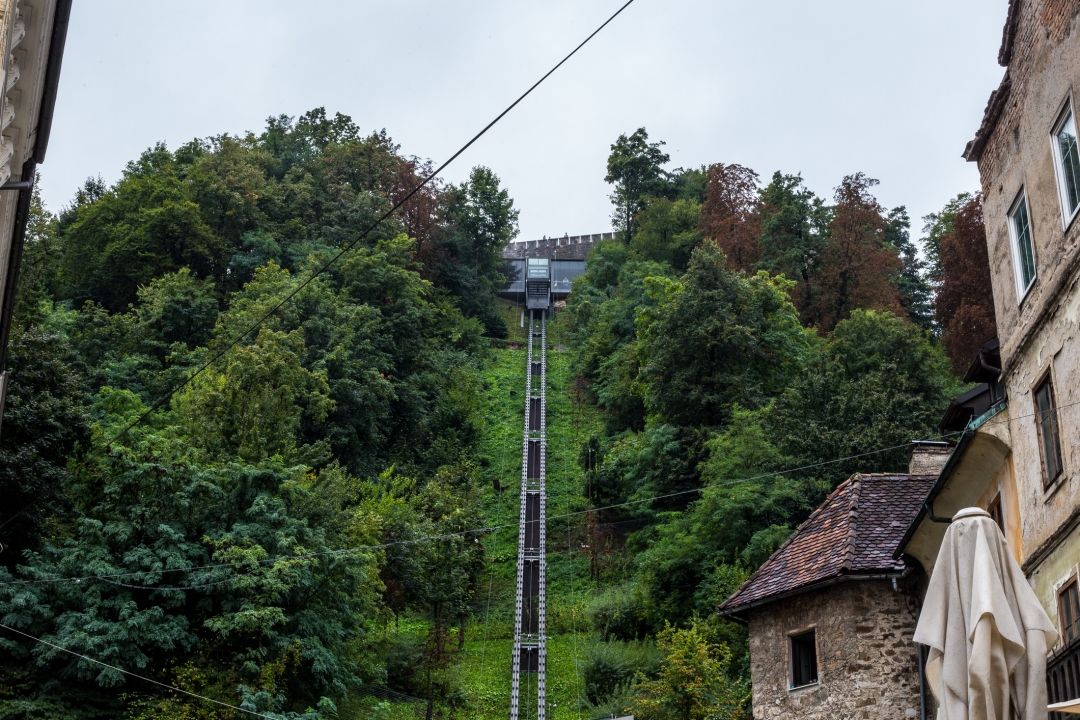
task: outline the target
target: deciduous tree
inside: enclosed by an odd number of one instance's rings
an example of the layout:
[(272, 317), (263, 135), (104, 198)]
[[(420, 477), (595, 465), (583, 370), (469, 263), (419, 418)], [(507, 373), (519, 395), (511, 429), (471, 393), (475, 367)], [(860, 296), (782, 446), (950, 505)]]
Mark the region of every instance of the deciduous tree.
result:
[(724, 252), (732, 268), (747, 271), (752, 270), (761, 258), (761, 226), (759, 212), (759, 177), (751, 168), (736, 164), (715, 163), (708, 168), (704, 203), (701, 208), (700, 225), (702, 235), (713, 240)]
[(996, 321), (985, 230), (982, 215), (982, 195), (975, 195), (957, 209), (950, 229), (940, 236), (939, 247), (941, 279), (934, 310), (941, 329), (942, 341), (955, 369), (959, 372), (969, 365), (980, 346), (996, 335)]
[(861, 173), (845, 177), (837, 188), (827, 242), (821, 256), (819, 293), (810, 312), (812, 324), (824, 330), (830, 330), (853, 311), (860, 308), (901, 312), (899, 295), (892, 279), (903, 270), (896, 249), (887, 243), (885, 235), (887, 224), (883, 209), (869, 190), (879, 182)]
[(671, 188), (669, 174), (663, 167), (671, 158), (662, 149), (663, 141), (648, 143), (648, 132), (642, 126), (630, 135), (621, 134), (612, 146), (608, 160), (605, 181), (614, 185), (614, 191), (610, 197), (615, 207), (613, 219), (616, 228), (622, 231), (625, 241), (631, 241), (637, 229), (636, 216), (643, 206), (647, 197), (667, 195)]

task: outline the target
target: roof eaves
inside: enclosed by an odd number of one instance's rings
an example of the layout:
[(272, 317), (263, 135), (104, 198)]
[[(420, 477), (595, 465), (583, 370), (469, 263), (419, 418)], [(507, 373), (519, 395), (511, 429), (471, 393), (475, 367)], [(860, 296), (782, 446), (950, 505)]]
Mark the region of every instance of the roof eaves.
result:
[(964, 160), (977, 162), (981, 157), (982, 153), (1002, 114), (1011, 89), (1011, 80), (1007, 69), (999, 87), (991, 93), (985, 109), (983, 118), (974, 138), (968, 142), (962, 154)]
[(718, 608), (718, 614), (725, 616), (738, 617), (747, 611), (788, 598), (827, 588), (843, 582), (854, 580), (862, 580), (885, 579), (896, 577), (903, 577), (909, 570), (905, 561), (904, 569), (889, 568), (873, 569), (851, 572), (843, 572), (810, 584), (795, 588), (773, 595), (767, 596), (742, 604), (731, 605), (723, 604)]
[(900, 559), (904, 553), (904, 549), (927, 514), (928, 508), (943, 488), (946, 481), (963, 454), (975, 433), (970, 428), (963, 431), (946, 463), (928, 492), (915, 517), (909, 525), (892, 555), (893, 559)]
[(1019, 16), (1021, 0), (1010, 0), (1007, 12), (1006, 21), (1003, 30), (1002, 42), (999, 50), (998, 61), (1001, 66), (1007, 66), (1011, 62), (1014, 43)]

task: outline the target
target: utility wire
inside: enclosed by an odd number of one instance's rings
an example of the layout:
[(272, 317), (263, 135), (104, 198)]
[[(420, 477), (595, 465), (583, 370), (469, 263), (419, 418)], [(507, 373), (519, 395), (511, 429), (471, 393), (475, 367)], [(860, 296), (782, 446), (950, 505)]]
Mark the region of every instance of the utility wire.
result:
[[(547, 516), (548, 522), (582, 515), (702, 492), (709, 487), (725, 487), (822, 467), (908, 447), (910, 442), (792, 468), (768, 472), (746, 477), (720, 480), (707, 486), (642, 498), (637, 498), (617, 503)], [(282, 556), (255, 561), (258, 566), (279, 562), (311, 559), (330, 556), (342, 556), (474, 535), (481, 535), (509, 528), (518, 528), (518, 523), (506, 523), (436, 535), (424, 536), (380, 544), (359, 546), (288, 556)], [(216, 563), (180, 568), (167, 568), (106, 574), (90, 574), (74, 577), (43, 578), (0, 582), (0, 587), (19, 585), (105, 580), (157, 573), (180, 572), (236, 567), (237, 563)], [(250, 572), (250, 566), (243, 570)]]
[(628, 0), (598, 27), (447, 159), (375, 221), (369, 225), (353, 240), (347, 243), (329, 259), (244, 330), (235, 336), (221, 349), (215, 352), (193, 372), (169, 390), (142, 413), (106, 441), (106, 447), (124, 437), (172, 398), (176, 393), (185, 387), (256, 330), (307, 287), (311, 283), (329, 269), (384, 222), (390, 218), (422, 189), (430, 183), (555, 72), (635, 1)]
[(30, 640), (87, 661), (171, 691), (184, 694), (202, 701), (241, 712), (254, 717), (266, 718), (270, 720), (279, 720), (276, 716), (265, 714), (221, 701), (170, 685), (140, 674), (129, 671), (29, 634), (4, 624), (0, 623), (1, 628)]
[[(548, 522), (598, 512), (699, 493), (714, 487), (726, 487), (814, 469), (910, 447), (908, 442), (831, 459), (740, 478), (721, 479), (706, 486), (641, 498), (636, 498), (617, 503), (547, 516)], [(510, 528), (518, 528), (518, 523), (505, 523), (435, 535), (424, 536), (385, 543), (352, 547), (288, 556), (282, 556), (256, 561), (259, 566), (278, 562), (311, 559), (322, 557), (341, 556), (469, 536), (478, 536)], [(93, 581), (98, 580), (106, 581), (118, 578), (159, 573), (184, 572), (222, 568), (235, 568), (237, 572), (252, 572), (252, 567), (225, 562), (177, 568), (166, 568), (103, 574), (89, 574), (80, 576), (15, 580), (0, 582), (0, 587), (52, 583)], [(1058, 406), (1051, 411), (1040, 411), (1008, 418), (987, 420), (981, 427), (1035, 416), (1080, 403), (1076, 401)], [(944, 440), (964, 434), (967, 430), (945, 433), (924, 438), (928, 440)], [(173, 588), (148, 586), (147, 589), (171, 589)]]

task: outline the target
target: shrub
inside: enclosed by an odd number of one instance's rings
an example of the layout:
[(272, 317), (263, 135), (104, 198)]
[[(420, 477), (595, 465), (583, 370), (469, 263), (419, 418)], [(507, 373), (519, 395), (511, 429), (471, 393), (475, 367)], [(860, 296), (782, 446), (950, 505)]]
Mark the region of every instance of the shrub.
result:
[(587, 612), (592, 627), (599, 632), (605, 640), (635, 640), (645, 638), (653, 628), (646, 598), (639, 585), (630, 583), (610, 589), (599, 595), (591, 602)]
[(591, 647), (582, 669), (584, 684), (584, 700), (595, 709), (598, 706), (610, 704), (626, 694), (628, 689), (638, 675), (652, 676), (658, 672), (661, 660), (660, 655), (653, 644), (646, 642), (610, 642), (595, 645)]

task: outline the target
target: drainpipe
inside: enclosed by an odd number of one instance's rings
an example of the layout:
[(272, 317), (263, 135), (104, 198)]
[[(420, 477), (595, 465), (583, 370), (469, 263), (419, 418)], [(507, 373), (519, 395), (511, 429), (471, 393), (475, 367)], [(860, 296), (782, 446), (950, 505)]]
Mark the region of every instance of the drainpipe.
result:
[(925, 666), (924, 646), (918, 644), (918, 658), (917, 663), (918, 667), (919, 685), (920, 720), (927, 720), (927, 688), (924, 664)]

